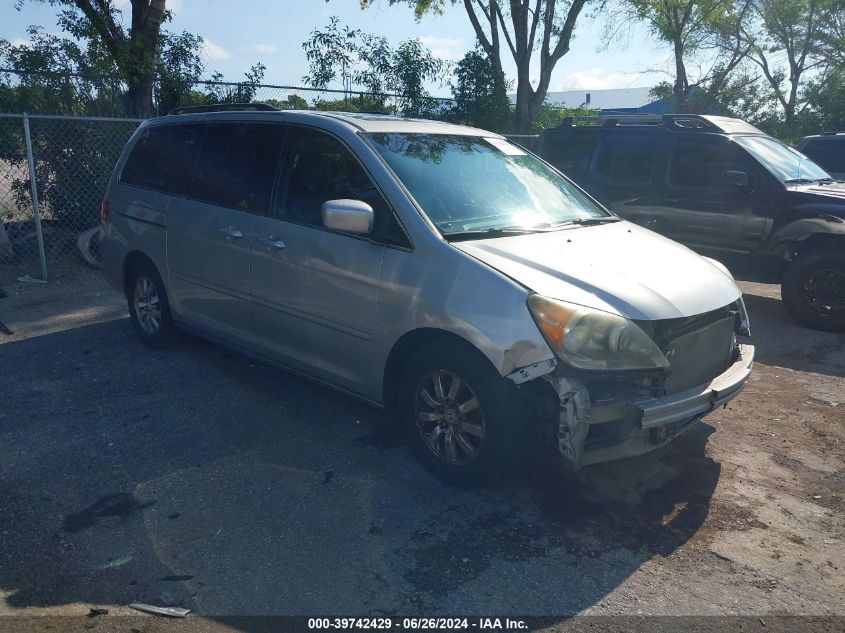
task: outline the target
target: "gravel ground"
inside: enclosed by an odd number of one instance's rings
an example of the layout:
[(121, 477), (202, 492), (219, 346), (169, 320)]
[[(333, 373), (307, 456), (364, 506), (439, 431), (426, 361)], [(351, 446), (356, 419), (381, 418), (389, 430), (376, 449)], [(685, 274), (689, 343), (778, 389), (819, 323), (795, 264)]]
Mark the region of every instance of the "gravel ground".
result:
[[(128, 602), (184, 605), (202, 616), (293, 614), (513, 614), (563, 617), (573, 615), (755, 615), (754, 620), (779, 614), (824, 616), (828, 631), (842, 627), (845, 605), (845, 336), (804, 330), (785, 315), (776, 286), (743, 281), (759, 360), (745, 393), (667, 447), (642, 458), (585, 468), (576, 477), (539, 463), (522, 477), (478, 492), (444, 486), (418, 466), (383, 414), (324, 388), (187, 336), (169, 353), (147, 350), (134, 338), (123, 301), (95, 276), (76, 284), (24, 292), (0, 300), (0, 319), (13, 334), (0, 336), (0, 615), (83, 616), (92, 605), (129, 616)], [(137, 614), (133, 617), (152, 629), (161, 621)], [(215, 621), (193, 616), (194, 626)]]

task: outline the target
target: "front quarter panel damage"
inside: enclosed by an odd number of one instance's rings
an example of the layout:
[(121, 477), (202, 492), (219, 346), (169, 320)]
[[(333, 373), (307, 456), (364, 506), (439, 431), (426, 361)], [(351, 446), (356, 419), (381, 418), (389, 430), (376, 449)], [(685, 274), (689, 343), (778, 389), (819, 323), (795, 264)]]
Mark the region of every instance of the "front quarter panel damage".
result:
[(549, 383), (557, 394), (559, 401), (557, 436), (558, 449), (563, 465), (572, 470), (578, 470), (581, 466), (585, 442), (589, 430), (590, 402), (590, 397), (585, 385), (577, 380), (552, 373), (544, 375), (543, 379)]

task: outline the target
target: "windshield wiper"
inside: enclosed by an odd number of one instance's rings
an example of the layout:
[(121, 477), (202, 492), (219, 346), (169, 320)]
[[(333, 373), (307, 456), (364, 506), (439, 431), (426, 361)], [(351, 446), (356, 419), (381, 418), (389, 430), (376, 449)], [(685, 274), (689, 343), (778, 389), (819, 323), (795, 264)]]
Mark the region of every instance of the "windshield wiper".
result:
[[(812, 184), (820, 181), (819, 179), (797, 178), (788, 179), (783, 182), (786, 184)], [(824, 178), (820, 180), (825, 180)]]
[(445, 233), (444, 236), (448, 241), (458, 241), (476, 239), (482, 239), (542, 232), (543, 228), (500, 227), (502, 228), (491, 228), (480, 230), (474, 230), (460, 231), (449, 233)]
[(614, 216), (600, 216), (602, 217), (582, 218), (562, 222), (554, 225), (555, 227), (571, 225), (586, 226), (599, 224), (617, 222), (622, 220)]

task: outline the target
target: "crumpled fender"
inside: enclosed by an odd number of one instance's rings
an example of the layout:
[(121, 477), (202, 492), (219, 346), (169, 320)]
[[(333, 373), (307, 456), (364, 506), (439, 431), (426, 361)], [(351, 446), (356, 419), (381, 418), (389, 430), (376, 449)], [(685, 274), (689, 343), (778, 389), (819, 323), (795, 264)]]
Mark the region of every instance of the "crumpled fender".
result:
[(551, 384), (559, 398), (558, 427), (557, 439), (559, 451), (563, 465), (572, 470), (580, 470), (585, 441), (588, 433), (591, 402), (589, 394), (584, 384), (577, 380), (552, 373), (544, 375), (543, 379)]

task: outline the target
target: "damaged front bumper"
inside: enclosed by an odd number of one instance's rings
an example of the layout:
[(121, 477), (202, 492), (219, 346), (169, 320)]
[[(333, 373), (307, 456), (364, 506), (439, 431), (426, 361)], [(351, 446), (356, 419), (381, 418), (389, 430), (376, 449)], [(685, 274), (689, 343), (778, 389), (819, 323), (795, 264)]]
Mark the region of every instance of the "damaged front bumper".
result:
[(700, 420), (703, 416), (737, 396), (747, 383), (753, 363), (754, 346), (740, 344), (738, 358), (727, 370), (706, 385), (668, 396), (621, 402), (591, 403), (589, 391), (583, 383), (563, 375), (556, 370), (541, 377), (551, 384), (558, 397), (557, 442), (563, 464), (574, 471), (582, 466), (644, 454), (666, 444)]

